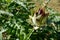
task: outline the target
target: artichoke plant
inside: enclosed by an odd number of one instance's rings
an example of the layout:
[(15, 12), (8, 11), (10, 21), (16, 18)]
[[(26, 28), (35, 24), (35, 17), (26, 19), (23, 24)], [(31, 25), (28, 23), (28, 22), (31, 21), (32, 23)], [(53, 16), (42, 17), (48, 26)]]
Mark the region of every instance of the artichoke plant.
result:
[(60, 38), (60, 13), (51, 8), (50, 8), (47, 6), (50, 0), (46, 0), (45, 2), (42, 2), (42, 0), (0, 0), (0, 40), (60, 40), (59, 36)]

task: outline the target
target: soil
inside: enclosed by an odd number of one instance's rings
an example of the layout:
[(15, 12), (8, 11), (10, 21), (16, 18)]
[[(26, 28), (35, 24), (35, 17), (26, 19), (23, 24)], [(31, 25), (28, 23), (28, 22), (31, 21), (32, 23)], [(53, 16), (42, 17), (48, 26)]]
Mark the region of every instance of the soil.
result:
[(48, 5), (48, 7), (52, 8), (59, 12), (60, 12), (60, 0), (51, 0)]

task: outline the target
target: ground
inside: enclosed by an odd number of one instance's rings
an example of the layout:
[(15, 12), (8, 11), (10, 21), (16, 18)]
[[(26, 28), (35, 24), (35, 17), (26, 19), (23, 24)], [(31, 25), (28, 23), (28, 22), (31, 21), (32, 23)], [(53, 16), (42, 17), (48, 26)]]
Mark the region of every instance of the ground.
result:
[(60, 12), (60, 0), (51, 0), (48, 5), (50, 7), (56, 10), (56, 11)]

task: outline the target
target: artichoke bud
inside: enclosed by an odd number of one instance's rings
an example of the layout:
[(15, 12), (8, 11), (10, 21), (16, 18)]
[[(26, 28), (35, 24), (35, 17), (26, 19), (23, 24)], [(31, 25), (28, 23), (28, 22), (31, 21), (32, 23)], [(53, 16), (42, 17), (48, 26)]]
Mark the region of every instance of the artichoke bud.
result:
[(39, 15), (35, 18), (37, 18), (36, 21), (39, 26), (44, 23), (45, 23), (47, 18), (49, 14), (46, 10), (45, 12), (45, 9), (41, 8), (43, 9), (39, 9), (38, 14)]
[[(30, 22), (31, 25), (39, 27), (46, 22), (47, 16), (48, 18), (49, 13), (45, 11), (45, 7), (48, 3), (49, 2), (45, 2), (41, 8), (40, 7), (39, 2), (34, 9), (32, 11), (34, 12), (32, 17), (31, 15), (29, 16), (30, 20), (31, 24)], [(38, 9), (39, 9), (39, 10), (38, 11)]]

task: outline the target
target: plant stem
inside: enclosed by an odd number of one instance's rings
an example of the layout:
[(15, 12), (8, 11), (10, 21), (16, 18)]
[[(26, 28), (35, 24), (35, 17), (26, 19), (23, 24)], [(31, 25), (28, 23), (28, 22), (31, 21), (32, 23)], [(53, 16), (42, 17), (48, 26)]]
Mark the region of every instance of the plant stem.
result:
[(34, 31), (34, 29), (32, 29), (27, 35), (25, 39), (23, 40), (28, 40)]

